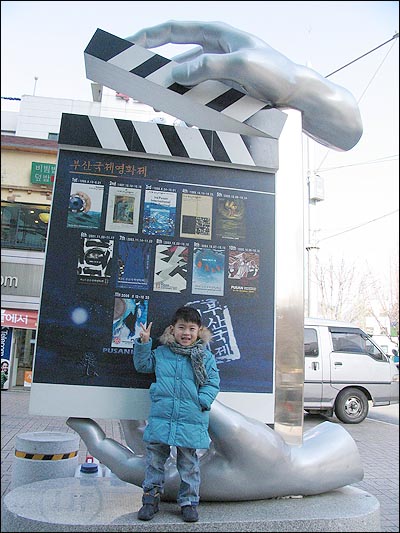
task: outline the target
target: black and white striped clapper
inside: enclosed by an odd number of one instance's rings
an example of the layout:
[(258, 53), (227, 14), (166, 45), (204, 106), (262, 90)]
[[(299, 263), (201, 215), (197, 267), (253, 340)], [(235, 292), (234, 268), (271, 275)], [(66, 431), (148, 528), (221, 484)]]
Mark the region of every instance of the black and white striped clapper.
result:
[(271, 108), (266, 103), (251, 97), (218, 81), (208, 80), (189, 88), (173, 82), (171, 72), (174, 62), (147, 49), (97, 28), (84, 52), (87, 77), (93, 81), (124, 94), (180, 119), (188, 124), (209, 130), (230, 132), (278, 139), (283, 124), (278, 127), (276, 121), (257, 121), (256, 128), (252, 119), (259, 111)]
[(159, 124), (152, 122), (140, 122), (120, 119), (63, 113), (58, 141), (60, 145), (69, 145), (127, 152), (143, 153), (155, 156), (170, 157), (228, 164), (267, 167), (270, 171), (278, 169), (277, 140), (263, 137), (247, 136), (229, 132), (219, 131), (214, 131), (171, 125)]

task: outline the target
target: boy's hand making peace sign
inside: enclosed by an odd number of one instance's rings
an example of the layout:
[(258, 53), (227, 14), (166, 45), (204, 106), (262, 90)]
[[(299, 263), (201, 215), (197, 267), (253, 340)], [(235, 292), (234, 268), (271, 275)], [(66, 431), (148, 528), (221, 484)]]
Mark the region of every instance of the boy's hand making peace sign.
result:
[(151, 329), (152, 325), (152, 322), (150, 322), (146, 329), (146, 327), (145, 324), (141, 323), (140, 326), (141, 326), (140, 337), (142, 343), (146, 343), (149, 342)]

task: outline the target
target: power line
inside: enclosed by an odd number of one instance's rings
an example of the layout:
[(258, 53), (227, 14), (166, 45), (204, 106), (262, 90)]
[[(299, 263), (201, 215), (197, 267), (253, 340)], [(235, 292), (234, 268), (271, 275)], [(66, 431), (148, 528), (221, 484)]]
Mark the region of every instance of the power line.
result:
[(377, 68), (363, 92), (359, 98), (357, 102), (359, 104), (361, 101), (372, 82), (378, 73), (379, 71), (386, 59), (389, 54), (395, 43), (394, 42)]
[(374, 222), (392, 215), (398, 212), (399, 211), (398, 209), (384, 215), (358, 225), (351, 228), (349, 228), (341, 232), (319, 239), (318, 243), (319, 242), (344, 234), (364, 226), (370, 224)]
[(327, 78), (338, 72), (346, 67), (359, 60), (376, 50), (395, 39), (399, 37), (399, 33), (396, 33), (393, 37), (369, 51), (339, 68), (324, 77)]
[[(399, 37), (399, 33), (397, 33), (391, 38), (386, 41), (373, 49), (343, 66), (329, 74), (330, 75), (325, 76), (326, 78), (343, 69), (349, 65), (364, 57), (369, 54), (388, 43), (395, 39)], [(368, 83), (362, 94), (356, 103), (359, 103), (363, 97), (380, 69), (387, 57), (394, 45), (394, 42), (378, 67)], [(328, 148), (318, 167), (317, 172), (330, 152)]]
[(322, 168), (318, 170), (319, 173), (326, 172), (337, 169), (355, 166), (366, 165), (378, 163), (389, 162), (397, 160), (399, 157), (398, 153), (397, 155), (387, 156), (373, 160), (344, 165), (339, 166)]

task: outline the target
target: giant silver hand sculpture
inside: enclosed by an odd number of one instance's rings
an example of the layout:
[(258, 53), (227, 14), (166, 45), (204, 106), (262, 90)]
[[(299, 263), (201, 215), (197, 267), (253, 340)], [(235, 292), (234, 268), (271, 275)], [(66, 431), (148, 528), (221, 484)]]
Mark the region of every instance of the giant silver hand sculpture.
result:
[[(352, 438), (342, 426), (327, 421), (305, 433), (302, 446), (298, 447), (287, 445), (280, 435), (261, 422), (245, 416), (215, 400), (210, 411), (210, 426), (211, 448), (200, 457), (202, 479), (200, 496), (203, 501), (232, 501), (265, 499), (280, 496), (320, 494), (362, 480), (363, 471), (357, 446)], [(145, 464), (142, 436), (143, 424), (138, 421), (125, 422), (125, 437), (128, 447), (107, 437), (98, 424), (91, 419), (70, 417), (66, 423), (81, 436), (91, 454), (104, 464), (121, 479), (140, 487), (144, 478)], [(180, 481), (172, 454), (166, 465), (166, 476), (164, 500), (176, 501)]]
[(344, 88), (329, 81), (312, 69), (295, 63), (260, 39), (252, 35), (221, 22), (193, 22), (170, 21), (142, 30), (126, 39), (147, 48), (154, 48), (168, 43), (195, 44), (201, 45), (172, 59), (179, 63), (172, 71), (175, 81), (182, 85), (191, 86), (207, 80), (219, 80), (275, 107), (298, 109), (302, 112), (303, 129), (306, 134), (321, 144), (339, 150), (349, 150), (356, 145), (361, 137), (363, 129), (358, 105), (352, 94)]

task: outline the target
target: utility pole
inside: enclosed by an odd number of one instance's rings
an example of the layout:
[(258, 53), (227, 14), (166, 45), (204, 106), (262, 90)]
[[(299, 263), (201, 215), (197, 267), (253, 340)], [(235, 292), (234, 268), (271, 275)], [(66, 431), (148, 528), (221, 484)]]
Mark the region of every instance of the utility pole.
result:
[[(305, 236), (305, 248), (307, 253), (305, 259), (305, 306), (305, 314), (309, 317), (318, 317), (318, 298), (319, 294), (317, 281), (315, 276), (317, 261), (317, 256), (319, 248), (317, 241), (318, 224), (316, 206), (317, 202), (324, 199), (323, 190), (323, 184), (322, 179), (315, 173), (315, 142), (310, 137), (306, 136), (306, 141), (305, 148), (306, 152), (305, 157), (305, 171), (307, 186), (305, 189), (305, 197), (304, 208), (306, 213)], [(308, 36), (309, 52), (311, 53), (311, 44), (310, 40), (312, 30), (311, 26), (308, 30)], [(309, 58), (306, 63), (308, 68), (313, 68)]]
[(318, 227), (316, 204), (324, 199), (324, 193), (323, 180), (315, 171), (314, 148), (313, 142), (308, 136), (306, 141), (307, 161), (307, 196), (306, 200), (307, 204), (307, 233), (306, 237), (307, 265), (307, 290), (306, 315), (310, 317), (314, 317), (318, 316), (318, 285), (315, 276), (317, 261), (317, 254), (319, 249), (317, 237)]

